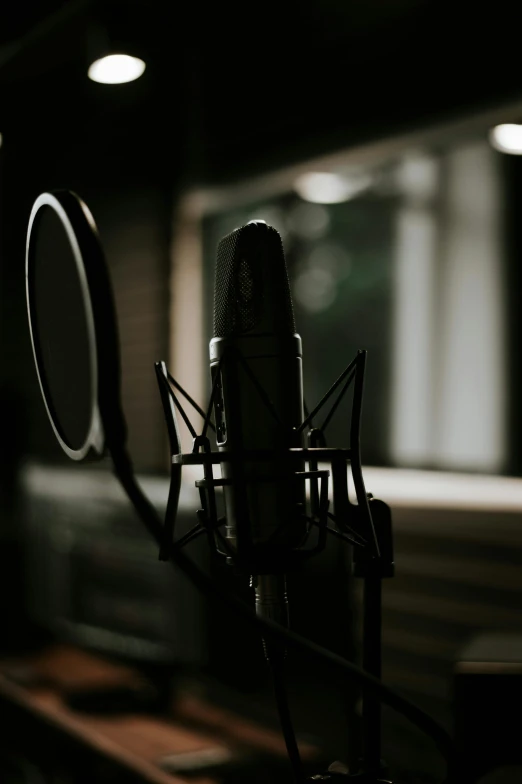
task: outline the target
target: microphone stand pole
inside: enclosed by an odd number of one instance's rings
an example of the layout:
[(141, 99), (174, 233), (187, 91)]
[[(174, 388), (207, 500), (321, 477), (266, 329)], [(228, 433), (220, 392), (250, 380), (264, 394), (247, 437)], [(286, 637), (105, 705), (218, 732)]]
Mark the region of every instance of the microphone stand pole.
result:
[[(393, 576), (394, 571), (391, 515), (389, 508), (384, 502), (369, 498), (369, 502), (376, 535), (379, 545), (379, 557), (369, 557), (368, 551), (357, 547), (354, 552), (354, 575), (363, 579), (363, 640), (362, 661), (363, 669), (380, 679), (382, 659), (382, 580)], [(386, 768), (381, 758), (381, 707), (380, 702), (363, 691), (362, 730), (362, 748), (361, 771), (356, 777), (359, 781), (370, 784), (386, 781)]]
[[(355, 361), (354, 391), (350, 432), (350, 461), (358, 505), (351, 504), (348, 493), (346, 466), (339, 453), (339, 459), (332, 461), (332, 477), (337, 524), (342, 530), (343, 522), (352, 519), (360, 534), (370, 536), (366, 546), (354, 548), (353, 573), (364, 580), (363, 595), (363, 642), (362, 649), (363, 669), (380, 679), (382, 660), (382, 580), (393, 576), (394, 571), (391, 511), (387, 504), (372, 497), (365, 489), (361, 463), (360, 432), (366, 353), (362, 351), (357, 354)], [(362, 732), (362, 755), (359, 772), (346, 778), (355, 778), (359, 784), (383, 784), (388, 781), (385, 766), (381, 758), (381, 705), (363, 689)], [(325, 426), (310, 433), (313, 443), (324, 438)], [(349, 377), (338, 399), (341, 398), (350, 382)], [(350, 370), (350, 365), (339, 380)], [(325, 424), (329, 421), (331, 414), (326, 419)], [(336, 401), (331, 412), (335, 411)]]

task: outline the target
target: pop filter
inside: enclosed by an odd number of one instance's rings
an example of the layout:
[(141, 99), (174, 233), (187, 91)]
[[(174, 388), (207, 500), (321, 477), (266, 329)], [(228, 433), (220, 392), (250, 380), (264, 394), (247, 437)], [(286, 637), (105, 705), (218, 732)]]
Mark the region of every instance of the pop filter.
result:
[(111, 451), (125, 445), (126, 433), (120, 398), (120, 366), (116, 316), (110, 281), (102, 248), (93, 218), (85, 203), (75, 194), (68, 190), (40, 194), (33, 205), (28, 227), (26, 251), (26, 293), (30, 331), (36, 369), (45, 406), (56, 437), (67, 456), (76, 461), (102, 456), (106, 447)]

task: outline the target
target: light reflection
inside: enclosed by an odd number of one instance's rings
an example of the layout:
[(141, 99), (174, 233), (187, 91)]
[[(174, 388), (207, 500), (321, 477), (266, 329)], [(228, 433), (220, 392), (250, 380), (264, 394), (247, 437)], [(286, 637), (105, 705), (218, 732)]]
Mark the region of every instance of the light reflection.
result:
[(285, 215), (282, 209), (273, 205), (267, 205), (257, 209), (249, 215), (246, 221), (247, 223), (253, 221), (262, 221), (276, 229), (284, 241), (287, 235)]

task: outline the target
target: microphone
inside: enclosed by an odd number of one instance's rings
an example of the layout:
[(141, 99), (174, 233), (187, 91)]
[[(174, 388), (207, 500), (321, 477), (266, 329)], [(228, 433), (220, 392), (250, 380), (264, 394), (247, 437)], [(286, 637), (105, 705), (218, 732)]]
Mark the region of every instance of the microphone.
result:
[(232, 560), (251, 576), (255, 594), (257, 614), (287, 624), (288, 619), (285, 572), (291, 560), (290, 553), (305, 542), (309, 528), (305, 516), (305, 480), (298, 475), (304, 468), (304, 460), (290, 457), (289, 448), (303, 448), (303, 438), (298, 429), (303, 420), (302, 345), (296, 330), (286, 264), (281, 239), (277, 231), (262, 221), (253, 221), (224, 237), (218, 246), (215, 276), (213, 337), (209, 345), (217, 445), (219, 452), (225, 453), (221, 465), (226, 517), (225, 538), (234, 556)]

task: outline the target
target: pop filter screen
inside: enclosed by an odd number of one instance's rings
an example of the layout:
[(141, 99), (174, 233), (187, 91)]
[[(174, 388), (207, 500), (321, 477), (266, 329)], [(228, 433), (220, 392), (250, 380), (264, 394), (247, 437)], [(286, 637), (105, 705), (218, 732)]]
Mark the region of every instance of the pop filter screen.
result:
[(33, 207), (27, 235), (26, 286), (29, 321), (35, 362), (42, 394), (55, 435), (68, 456), (76, 460), (102, 455), (105, 443), (105, 416), (108, 399), (117, 399), (119, 391), (119, 367), (115, 321), (111, 293), (102, 250), (91, 214), (79, 197), (68, 191), (40, 194)]
[(73, 450), (81, 449), (86, 440), (90, 428), (93, 404), (93, 386), (94, 382), (91, 356), (93, 349), (88, 327), (89, 314), (86, 309), (84, 290), (69, 238), (59, 217), (51, 207), (45, 206), (39, 212), (35, 228), (38, 234), (34, 247), (33, 266), (33, 313), (32, 324), (38, 345), (38, 367), (47, 402), (51, 408), (53, 419), (64, 441)]

